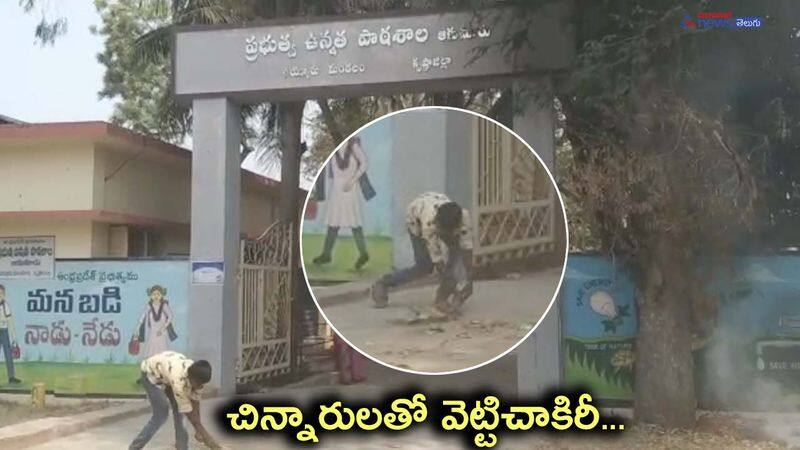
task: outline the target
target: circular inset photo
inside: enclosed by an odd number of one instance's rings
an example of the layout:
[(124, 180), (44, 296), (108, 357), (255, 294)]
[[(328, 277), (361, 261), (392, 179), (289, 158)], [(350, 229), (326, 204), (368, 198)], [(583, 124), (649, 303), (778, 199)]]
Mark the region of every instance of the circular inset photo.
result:
[(302, 259), (309, 288), (323, 316), (338, 335), (363, 354), (377, 362), (404, 371), (427, 374), (449, 374), (481, 366), (509, 352), (532, 332), (552, 305), (564, 274), (568, 236), (564, 209), (552, 175), (534, 150), (509, 129), (482, 115), (456, 108), (422, 107), (397, 111), (365, 125), (340, 144), (323, 166), (306, 201), (301, 237)]

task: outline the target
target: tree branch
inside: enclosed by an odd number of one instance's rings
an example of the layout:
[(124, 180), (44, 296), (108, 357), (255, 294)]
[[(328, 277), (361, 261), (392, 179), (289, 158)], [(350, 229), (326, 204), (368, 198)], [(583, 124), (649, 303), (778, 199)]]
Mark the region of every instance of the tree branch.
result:
[(327, 100), (323, 99), (316, 99), (317, 102), (321, 110), (326, 129), (336, 144), (341, 143), (344, 139), (344, 135), (336, 120)]

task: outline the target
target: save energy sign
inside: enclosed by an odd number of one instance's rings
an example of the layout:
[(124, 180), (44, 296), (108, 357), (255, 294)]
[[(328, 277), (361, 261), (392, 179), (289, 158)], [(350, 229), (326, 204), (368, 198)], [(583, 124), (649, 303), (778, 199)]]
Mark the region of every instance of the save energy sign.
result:
[(30, 236), (28, 237), (0, 237), (0, 279), (42, 279), (53, 278), (55, 271), (55, 236)]

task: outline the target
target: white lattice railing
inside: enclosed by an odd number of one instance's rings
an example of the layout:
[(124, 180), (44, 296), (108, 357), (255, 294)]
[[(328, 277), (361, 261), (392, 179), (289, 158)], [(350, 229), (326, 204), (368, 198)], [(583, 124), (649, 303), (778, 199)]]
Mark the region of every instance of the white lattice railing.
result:
[(552, 251), (554, 244), (554, 220), (555, 192), (543, 166), (525, 145), (501, 127), (483, 119), (475, 118), (473, 137), (473, 199), (475, 247), (474, 252), (477, 265), (500, 260), (529, 257), (536, 254)]

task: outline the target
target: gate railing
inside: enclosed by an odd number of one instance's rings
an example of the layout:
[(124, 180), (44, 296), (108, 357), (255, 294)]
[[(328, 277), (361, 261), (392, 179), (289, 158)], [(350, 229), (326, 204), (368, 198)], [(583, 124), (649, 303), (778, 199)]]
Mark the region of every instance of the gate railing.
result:
[(265, 231), (258, 239), (241, 241), (239, 277), (239, 321), (240, 325), (239, 346), (239, 358), (237, 366), (237, 382), (241, 384), (288, 372), (290, 368), (291, 358), (291, 278), (292, 227), (290, 223), (276, 222)]
[(474, 256), (477, 264), (481, 265), (500, 260), (523, 258), (539, 253), (552, 251), (554, 244), (554, 218), (555, 192), (543, 166), (527, 147), (501, 127), (490, 122), (476, 118), (473, 128), (473, 202), (475, 235)]

